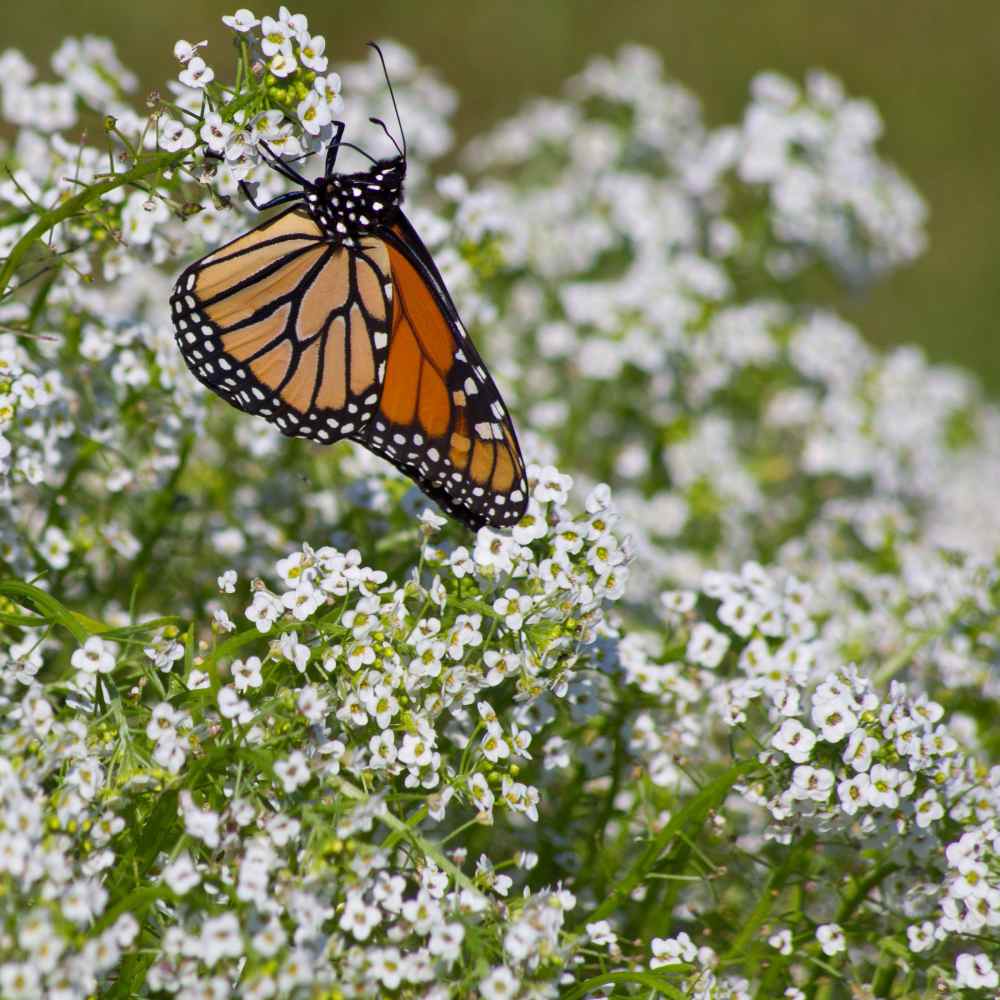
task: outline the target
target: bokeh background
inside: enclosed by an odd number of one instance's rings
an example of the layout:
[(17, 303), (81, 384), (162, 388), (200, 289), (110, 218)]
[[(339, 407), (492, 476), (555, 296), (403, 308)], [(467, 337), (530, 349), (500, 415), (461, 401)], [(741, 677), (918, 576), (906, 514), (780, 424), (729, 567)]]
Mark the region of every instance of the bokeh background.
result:
[[(709, 124), (735, 121), (745, 103), (750, 80), (758, 70), (774, 69), (799, 78), (808, 68), (823, 67), (841, 78), (850, 94), (872, 98), (882, 114), (887, 128), (882, 147), (924, 195), (930, 206), (930, 247), (922, 259), (865, 293), (841, 294), (837, 306), (877, 344), (920, 343), (934, 360), (955, 362), (977, 370), (995, 394), (1000, 393), (1000, 353), (995, 332), (1000, 306), (1000, 50), (1000, 4), (993, 0), (966, 0), (952, 5), (935, 0), (891, 0), (880, 5), (858, 0), (822, 5), (800, 0), (620, 0), (612, 5), (603, 0), (366, 0), (362, 3), (295, 0), (288, 6), (309, 16), (311, 29), (327, 36), (331, 69), (358, 56), (368, 38), (394, 38), (412, 48), (461, 94), (456, 123), (461, 141), (516, 109), (527, 96), (552, 93), (594, 53), (609, 53), (623, 41), (640, 41), (661, 52), (668, 73), (700, 97)], [(4, 6), (2, 47), (16, 45), (41, 64), (65, 35), (91, 33), (110, 36), (147, 91), (178, 71), (171, 49), (176, 38), (207, 39), (215, 53), (231, 42), (219, 18), (242, 4), (207, 0), (171, 0), (159, 4), (117, 0), (34, 0)], [(256, 14), (275, 13), (277, 4), (249, 3)]]

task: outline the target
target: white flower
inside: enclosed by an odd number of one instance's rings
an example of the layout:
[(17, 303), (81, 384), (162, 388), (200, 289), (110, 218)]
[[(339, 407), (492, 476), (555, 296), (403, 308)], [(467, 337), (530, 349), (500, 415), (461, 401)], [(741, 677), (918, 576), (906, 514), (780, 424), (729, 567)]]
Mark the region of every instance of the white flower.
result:
[(292, 51), (292, 33), (291, 26), (283, 20), (276, 20), (268, 15), (261, 20), (261, 49), (264, 55), (269, 58), (281, 53), (291, 57)]
[(293, 55), (280, 50), (279, 52), (272, 56), (268, 64), (269, 71), (276, 77), (283, 78), (288, 76), (295, 72), (298, 66), (297, 61)]
[(474, 804), (480, 812), (491, 816), (495, 800), (494, 795), (484, 775), (476, 771), (468, 781), (468, 790)]
[(541, 503), (554, 503), (559, 506), (565, 505), (573, 482), (571, 477), (561, 473), (552, 466), (539, 467), (535, 466), (529, 466), (528, 473), (529, 479), (534, 478), (536, 481), (533, 492), (534, 497)]
[(193, 147), (196, 141), (195, 133), (181, 122), (168, 118), (163, 122), (159, 140), (161, 148), (170, 152)]
[(404, 735), (403, 742), (398, 754), (398, 760), (410, 767), (419, 767), (431, 764), (433, 752), (432, 748), (422, 737), (408, 733)]
[(842, 810), (848, 815), (852, 816), (861, 808), (868, 803), (867, 789), (870, 782), (869, 776), (862, 772), (852, 778), (843, 780), (838, 783), (837, 792), (841, 805)]
[(311, 779), (311, 773), (306, 759), (302, 751), (295, 751), (286, 759), (275, 762), (274, 767), (275, 774), (281, 782), (284, 790), (287, 794), (291, 794), (298, 788), (308, 783)]
[(310, 36), (308, 32), (304, 31), (299, 33), (297, 40), (299, 47), (299, 58), (303, 65), (317, 73), (322, 73), (326, 70), (328, 63), (327, 57), (323, 55), (326, 43), (325, 38), (320, 35)]
[(207, 45), (207, 40), (195, 43), (190, 43), (182, 39), (176, 42), (174, 46), (174, 54), (178, 61), (184, 64), (188, 63), (196, 54), (198, 49)]
[(67, 776), (67, 784), (75, 788), (81, 797), (88, 801), (93, 799), (104, 783), (104, 771), (94, 758), (85, 758), (73, 767)]
[(479, 984), (478, 990), (482, 1000), (514, 1000), (519, 994), (520, 982), (506, 966), (500, 966), (493, 969)]
[(933, 946), (935, 939), (935, 924), (930, 921), (925, 921), (920, 924), (910, 925), (907, 929), (907, 933), (910, 950), (915, 953), (919, 953)]
[(220, 115), (216, 112), (208, 112), (199, 133), (202, 139), (212, 152), (222, 154), (225, 150), (228, 142), (234, 130), (234, 125), (223, 121)]
[(833, 772), (825, 768), (815, 768), (807, 764), (800, 764), (793, 770), (792, 789), (793, 793), (797, 798), (808, 799), (819, 802), (826, 802), (829, 798), (835, 779)]
[(201, 89), (214, 80), (215, 73), (200, 56), (194, 56), (187, 64), (185, 69), (177, 76), (181, 83), (194, 89)]
[(887, 767), (881, 764), (876, 764), (871, 769), (869, 773), (870, 782), (866, 790), (869, 804), (875, 807), (883, 806), (889, 809), (895, 809), (899, 802), (899, 795), (897, 790), (901, 781), (901, 773), (896, 769)]
[(237, 574), (235, 570), (227, 570), (217, 578), (217, 585), (220, 591), (227, 594), (231, 594), (235, 592), (236, 585), (238, 578)]
[(654, 938), (651, 943), (651, 950), (654, 957), (650, 961), (650, 968), (656, 968), (680, 962), (693, 963), (698, 956), (698, 950), (689, 936), (686, 932), (682, 932), (672, 938)]
[(493, 610), (503, 617), (506, 626), (513, 631), (519, 631), (524, 623), (525, 617), (532, 608), (533, 602), (531, 597), (519, 593), (516, 589), (510, 588), (505, 591), (504, 596), (494, 601)]
[(943, 817), (945, 813), (944, 807), (939, 800), (937, 792), (930, 788), (915, 804), (915, 817), (918, 828), (927, 829), (930, 825)]
[(717, 612), (720, 621), (738, 635), (744, 638), (749, 637), (763, 614), (763, 607), (757, 602), (740, 593), (734, 593), (721, 603)]
[(843, 699), (837, 698), (822, 700), (816, 698), (814, 702), (811, 715), (813, 723), (820, 728), (822, 738), (827, 742), (836, 743), (853, 733), (858, 728), (859, 720)]
[(374, 768), (385, 768), (394, 763), (397, 757), (397, 751), (395, 745), (395, 733), (391, 730), (384, 730), (369, 739), (370, 765)]
[(254, 949), (262, 955), (269, 958), (278, 953), (284, 945), (287, 939), (284, 929), (277, 920), (273, 919), (255, 935), (252, 941)]
[(825, 955), (832, 956), (846, 949), (846, 941), (843, 931), (838, 924), (831, 923), (818, 926), (816, 933), (817, 939)]
[(685, 615), (693, 610), (697, 601), (697, 592), (683, 590), (681, 591), (665, 591), (660, 596), (660, 602), (664, 610), (674, 615)]
[(115, 655), (115, 647), (98, 636), (92, 636), (87, 639), (82, 647), (74, 652), (71, 658), (71, 665), (75, 668), (91, 674), (109, 674), (114, 670), (116, 662)]
[(954, 879), (949, 887), (949, 894), (956, 899), (972, 900), (980, 897), (989, 890), (989, 869), (983, 862), (965, 858), (958, 863), (958, 877)]
[(42, 554), (51, 567), (57, 570), (65, 568), (69, 563), (69, 555), (71, 551), (71, 546), (66, 536), (58, 527), (50, 526), (45, 532), (42, 538), (41, 549)]
[(331, 115), (335, 115), (343, 109), (344, 103), (341, 93), (341, 79), (338, 73), (331, 73), (324, 76), (319, 76), (313, 83), (314, 89), (327, 106)]
[(448, 523), (447, 518), (437, 513), (430, 507), (424, 507), (418, 515), (418, 519), (423, 527), (427, 530), (428, 534), (434, 533), (442, 528)]
[(218, 847), (220, 842), (219, 830), (220, 816), (210, 809), (201, 810), (194, 802), (191, 792), (185, 789), (180, 792), (179, 799), (186, 832), (190, 835), (202, 841), (211, 849)]
[(326, 594), (307, 580), (303, 579), (298, 587), (292, 591), (286, 591), (282, 596), (282, 603), (293, 615), (298, 621), (304, 621), (326, 602)]
[(585, 928), (587, 933), (593, 943), (599, 946), (604, 946), (613, 947), (617, 942), (617, 936), (611, 926), (610, 922), (605, 920), (585, 924)]
[[(510, 538), (484, 527), (479, 529), (476, 536), (476, 542), (472, 557), (476, 565), (485, 569), (492, 569), (496, 572), (509, 572), (513, 569), (516, 543)], [(457, 550), (454, 556), (458, 555)]]
[(348, 931), (359, 941), (367, 940), (373, 930), (381, 921), (381, 916), (377, 907), (366, 904), (361, 895), (355, 892), (349, 892), (344, 909), (339, 921), (339, 925), (343, 930)]
[(817, 740), (815, 733), (805, 727), (796, 719), (790, 718), (784, 720), (778, 731), (772, 738), (771, 745), (784, 753), (795, 763), (806, 763)]
[(256, 624), (259, 631), (266, 634), (282, 614), (284, 605), (273, 595), (265, 591), (261, 590), (255, 593), (251, 605), (245, 612), (247, 618)]
[(687, 646), (686, 657), (692, 662), (708, 668), (716, 668), (730, 646), (730, 638), (707, 623), (699, 622), (693, 629)]
[(179, 895), (183, 895), (200, 883), (201, 877), (190, 856), (187, 852), (183, 852), (164, 868), (161, 877), (170, 890)]
[(236, 719), (240, 724), (244, 724), (251, 720), (253, 715), (249, 702), (240, 698), (234, 687), (226, 685), (219, 689), (217, 699), (220, 714), (227, 719)]
[(768, 939), (768, 944), (775, 948), (783, 955), (789, 955), (793, 952), (791, 929), (785, 928), (773, 934)]
[(232, 15), (227, 15), (222, 17), (223, 23), (228, 27), (238, 32), (247, 32), (261, 23), (259, 19), (254, 16), (253, 12), (246, 8), (240, 8)]
[(990, 958), (984, 954), (961, 953), (956, 960), (957, 984), (961, 987), (973, 989), (995, 989), (1000, 981), (1000, 975), (994, 967)]
[(256, 688), (262, 686), (261, 661), (259, 657), (252, 656), (244, 660), (237, 659), (231, 664), (230, 671), (234, 686), (238, 692), (242, 693), (249, 688)]
[(461, 955), (461, 945), (465, 935), (465, 929), (463, 925), (455, 922), (436, 925), (431, 928), (428, 950), (449, 964), (459, 959)]
[(487, 733), (481, 742), (482, 755), (493, 764), (510, 756), (510, 748), (503, 736), (502, 728), (496, 723), (490, 723), (487, 728)]
[(878, 741), (861, 729), (856, 729), (851, 733), (847, 746), (843, 752), (843, 759), (855, 770), (861, 772), (868, 771), (871, 764), (873, 754), (879, 749)]
[(30, 962), (7, 962), (0, 966), (0, 994), (13, 1000), (29, 1000), (45, 995), (43, 990), (36, 961)]
[(239, 958), (243, 953), (244, 947), (238, 919), (234, 913), (224, 913), (217, 917), (207, 919), (203, 925), (200, 938), (199, 959), (211, 968), (222, 958)]
[(324, 127), (330, 124), (331, 116), (329, 107), (321, 99), (318, 93), (314, 90), (309, 92), (305, 98), (297, 105), (297, 115), (304, 129), (311, 135), (318, 135)]

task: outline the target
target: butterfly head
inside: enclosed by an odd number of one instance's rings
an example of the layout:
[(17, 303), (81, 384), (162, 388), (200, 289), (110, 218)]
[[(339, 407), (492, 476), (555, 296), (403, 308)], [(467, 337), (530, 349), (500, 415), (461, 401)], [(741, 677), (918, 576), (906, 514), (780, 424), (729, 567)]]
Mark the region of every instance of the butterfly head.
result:
[(390, 159), (377, 161), (368, 170), (352, 173), (332, 173), (320, 179), (307, 194), (308, 208), (322, 228), (337, 238), (346, 238), (359, 234), (375, 232), (391, 224), (402, 201), (406, 164), (405, 159), (400, 156)]

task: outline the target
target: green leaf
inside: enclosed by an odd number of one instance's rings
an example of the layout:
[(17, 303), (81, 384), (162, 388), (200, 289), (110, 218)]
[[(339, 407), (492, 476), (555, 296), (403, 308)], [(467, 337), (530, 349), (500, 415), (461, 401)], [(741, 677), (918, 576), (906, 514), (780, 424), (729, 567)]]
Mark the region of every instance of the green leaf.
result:
[(84, 642), (89, 636), (108, 632), (111, 628), (103, 623), (71, 610), (67, 608), (50, 594), (32, 585), (16, 580), (0, 580), (0, 596), (5, 596), (18, 603), (27, 602), (36, 609), (46, 622), (63, 627), (68, 630), (78, 642)]
[[(593, 977), (575, 985), (560, 995), (560, 1000), (578, 1000), (594, 990), (607, 983), (637, 984), (646, 986), (662, 994), (670, 1000), (685, 1000), (686, 994), (660, 975), (650, 972), (629, 971), (609, 973)], [(666, 967), (671, 970), (688, 971), (691, 966), (678, 965)]]
[[(702, 789), (680, 810), (672, 818), (665, 828), (652, 840), (631, 870), (597, 909), (591, 914), (578, 918), (577, 923), (598, 921), (612, 915), (661, 859), (668, 848), (677, 838), (683, 837), (690, 843), (696, 842), (709, 812), (720, 806), (734, 785), (759, 766), (754, 759), (736, 764)], [(689, 853), (690, 848), (685, 846), (683, 854)]]

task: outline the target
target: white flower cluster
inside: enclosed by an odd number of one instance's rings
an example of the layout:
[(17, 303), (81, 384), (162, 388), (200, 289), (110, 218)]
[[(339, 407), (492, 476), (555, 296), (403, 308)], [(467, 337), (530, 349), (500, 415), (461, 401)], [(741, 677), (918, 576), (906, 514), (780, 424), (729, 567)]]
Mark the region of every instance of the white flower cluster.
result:
[[(453, 178), (438, 186), (452, 227), (439, 235), (446, 273), (490, 330), (531, 426), (560, 441), (560, 460), (622, 485), (615, 492), (635, 534), (644, 600), (654, 597), (656, 581), (691, 584), (717, 562), (769, 558), (784, 541), (796, 542), (808, 525), (836, 519), (865, 540), (888, 519), (923, 542), (991, 552), (1000, 545), (1000, 497), (984, 498), (981, 470), (1000, 460), (1000, 414), (966, 374), (931, 365), (910, 346), (883, 356), (866, 345), (858, 331), (828, 310), (784, 302), (802, 269), (827, 260), (852, 281), (873, 280), (916, 255), (923, 243), (923, 207), (910, 186), (876, 153), (879, 119), (868, 103), (848, 98), (828, 75), (812, 74), (804, 91), (772, 74), (758, 79), (741, 126), (707, 130), (692, 97), (662, 76), (656, 57), (629, 46), (614, 60), (595, 60), (568, 88), (569, 99), (536, 103), (471, 146), (467, 157), (483, 176), (475, 189)], [(465, 264), (448, 260), (448, 246), (476, 245)]]
[[(481, 824), (493, 825), (496, 812), (538, 822), (539, 789), (518, 779), (535, 743), (591, 661), (587, 650), (603, 627), (603, 606), (624, 590), (628, 559), (606, 486), (592, 492), (584, 515), (575, 518), (563, 507), (573, 482), (550, 467), (530, 467), (531, 513), (512, 538), (481, 529), (473, 548), (442, 549), (432, 542), (433, 522), (420, 554), (421, 571), (401, 585), (362, 563), (359, 552), (304, 548), (278, 561), (275, 592), (256, 581), (245, 616), (254, 626), (239, 639), (265, 645), (260, 655), (187, 659), (177, 631), (161, 627), (144, 648), (132, 654), (95, 634), (70, 657), (72, 704), (86, 713), (96, 711), (104, 686), (135, 654), (152, 666), (168, 696), (152, 705), (141, 735), (89, 745), (85, 723), (57, 723), (54, 697), (23, 670), (17, 680), (28, 687), (9, 718), (5, 747), (13, 751), (25, 734), (45, 744), (44, 765), (22, 772), (8, 764), (3, 865), (24, 889), (2, 904), (38, 916), (0, 966), (4, 980), (63, 997), (82, 997), (119, 959), (138, 931), (133, 916), (121, 917), (79, 954), (57, 935), (45, 899), (62, 898), (62, 914), (77, 925), (102, 914), (107, 895), (98, 879), (117, 863), (113, 839), (124, 830), (130, 803), (213, 753), (223, 754), (237, 787), (243, 754), (267, 746), (285, 746), (258, 790), (248, 783), (221, 812), (185, 790), (166, 798), (159, 823), (180, 825), (195, 850), (149, 859), (153, 878), (165, 888), (162, 943), (146, 977), (149, 988), (189, 996), (192, 990), (230, 989), (249, 953), (257, 971), (244, 976), (239, 996), (266, 997), (336, 984), (362, 998), (379, 989), (431, 983), (460, 957), (467, 928), (503, 917), (513, 881), (484, 853), (469, 876), (462, 873), (461, 857), (416, 865), (390, 849), (343, 848), (387, 818), (397, 788), (419, 796), (435, 824), (463, 807)], [(512, 919), (501, 924), (504, 964), (483, 973), (483, 996), (501, 996), (502, 985), (536, 973), (542, 960), (565, 948), (562, 915), (576, 904), (571, 892), (544, 888), (524, 894)], [(232, 883), (236, 907), (213, 918), (183, 905), (198, 886)], [(315, 844), (334, 831), (340, 839), (324, 874), (301, 881), (288, 875), (316, 864)], [(54, 849), (83, 857), (88, 886), (74, 882), (74, 869), (60, 869), (60, 885), (48, 871)], [(63, 794), (50, 799), (39, 784), (58, 767), (69, 768)], [(303, 794), (326, 803), (308, 818), (297, 808)], [(81, 832), (100, 829), (100, 852), (88, 851)], [(56, 849), (39, 840), (54, 823), (63, 833)], [(238, 575), (229, 570), (219, 578), (223, 593), (236, 590)], [(536, 862), (525, 852), (516, 865), (526, 873)], [(43, 938), (45, 960), (33, 960)], [(76, 915), (84, 899), (93, 910)]]
[[(261, 76), (284, 107), (294, 105), (297, 128), (280, 108), (258, 111), (240, 110), (225, 119), (219, 109), (203, 112), (204, 92), (216, 79), (215, 71), (197, 51), (206, 43), (176, 42), (174, 53), (183, 67), (178, 76), (179, 86), (175, 85), (177, 107), (189, 114), (187, 120), (168, 122), (169, 144), (161, 137), (161, 145), (169, 149), (193, 147), (200, 138), (204, 148), (221, 162), (214, 176), (216, 189), (223, 195), (236, 195), (240, 182), (252, 180), (262, 186), (258, 194), (264, 200), (283, 188), (279, 176), (264, 163), (259, 147), (262, 142), (279, 156), (299, 157), (305, 149), (316, 151), (332, 134), (332, 123), (344, 109), (340, 74), (329, 72), (325, 37), (310, 34), (306, 15), (293, 14), (283, 5), (275, 17), (258, 18), (245, 7), (222, 20), (238, 37), (244, 49), (243, 73)], [(187, 127), (186, 121), (194, 122), (194, 129)]]
[(918, 256), (924, 250), (926, 208), (914, 189), (873, 151), (883, 127), (877, 111), (868, 101), (847, 98), (839, 81), (823, 72), (810, 73), (804, 91), (776, 73), (761, 74), (753, 83), (753, 102), (738, 130), (713, 137), (720, 151), (720, 167), (726, 152), (731, 159), (726, 165), (748, 184), (767, 189), (770, 223), (779, 242), (767, 262), (777, 273), (794, 273), (804, 265), (811, 253), (817, 252), (852, 280), (869, 280)]
[[(792, 847), (808, 834), (855, 850), (878, 845), (883, 863), (908, 873), (901, 888), (882, 892), (903, 894), (909, 947), (917, 954), (932, 948), (961, 949), (968, 935), (993, 935), (1000, 924), (1000, 766), (988, 772), (961, 747), (971, 736), (961, 719), (946, 720), (942, 705), (894, 680), (881, 695), (869, 676), (839, 659), (836, 646), (822, 641), (824, 611), (812, 588), (789, 575), (783, 579), (755, 564), (747, 564), (739, 574), (707, 573), (700, 590), (663, 593), (660, 606), (668, 628), (663, 636), (635, 633), (620, 642), (619, 660), (625, 681), (657, 699), (658, 708), (638, 712), (631, 729), (631, 748), (654, 783), (669, 788), (686, 781), (684, 762), (720, 741), (714, 728), (734, 734), (767, 727), (766, 747), (757, 754), (767, 776), (741, 789), (746, 802), (766, 809), (766, 821), (745, 823), (741, 834), (748, 849), (769, 841)], [(990, 957), (966, 954), (957, 964), (959, 983), (988, 986)], [(966, 611), (971, 621), (996, 619), (998, 591), (981, 590)], [(820, 927), (817, 936), (827, 956), (845, 950), (844, 935), (839, 928), (833, 938)], [(770, 943), (791, 955), (791, 942), (778, 932)]]

